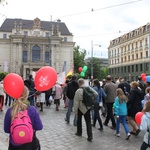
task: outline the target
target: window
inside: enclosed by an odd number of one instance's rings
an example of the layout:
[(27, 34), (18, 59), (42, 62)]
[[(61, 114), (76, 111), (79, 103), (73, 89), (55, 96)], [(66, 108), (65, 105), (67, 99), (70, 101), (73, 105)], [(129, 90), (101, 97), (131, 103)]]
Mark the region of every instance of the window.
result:
[(148, 43), (148, 39), (146, 37), (145, 39), (145, 45), (149, 44)]
[(128, 45), (128, 51), (130, 51), (130, 45)]
[(27, 54), (27, 51), (23, 51), (23, 62), (27, 62), (28, 57), (27, 56), (28, 52)]
[(67, 37), (64, 37), (64, 42), (67, 42)]
[(136, 48), (138, 48), (138, 42), (136, 42)]
[(143, 64), (140, 64), (140, 71), (143, 71)]
[(126, 63), (126, 57), (125, 55), (124, 60)]
[(128, 72), (130, 72), (130, 66), (128, 66)]
[(128, 61), (130, 61), (130, 55), (128, 55)]
[(124, 68), (124, 73), (126, 73), (126, 65)]
[(48, 32), (46, 32), (45, 37), (50, 37)]
[(142, 59), (143, 57), (143, 53), (141, 51), (140, 56)]
[(49, 63), (49, 52), (45, 52), (45, 63)]
[(32, 62), (40, 61), (40, 52), (41, 50), (39, 46), (38, 45), (34, 45), (36, 46), (33, 46), (32, 51)]
[(138, 72), (138, 65), (136, 63), (136, 72)]
[(7, 39), (7, 34), (3, 34), (3, 39)]
[(134, 72), (134, 65), (132, 65), (132, 72)]
[(138, 59), (138, 54), (136, 54), (136, 59)]
[(134, 60), (134, 53), (132, 56), (132, 60)]
[(146, 57), (148, 57), (148, 51), (146, 51)]
[(142, 47), (142, 40), (140, 40), (140, 47)]
[(134, 43), (132, 43), (132, 51), (134, 48)]
[(24, 36), (28, 36), (28, 31), (24, 31)]

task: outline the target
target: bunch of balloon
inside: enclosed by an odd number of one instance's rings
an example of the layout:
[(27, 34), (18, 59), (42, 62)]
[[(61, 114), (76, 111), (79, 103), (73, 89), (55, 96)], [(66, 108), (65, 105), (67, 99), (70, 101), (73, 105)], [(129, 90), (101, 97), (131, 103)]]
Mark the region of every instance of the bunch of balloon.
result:
[(81, 77), (85, 77), (85, 74), (88, 68), (87, 66), (84, 66), (81, 73), (80, 74)]
[(143, 73), (141, 75), (143, 81), (146, 82), (146, 75), (147, 74)]

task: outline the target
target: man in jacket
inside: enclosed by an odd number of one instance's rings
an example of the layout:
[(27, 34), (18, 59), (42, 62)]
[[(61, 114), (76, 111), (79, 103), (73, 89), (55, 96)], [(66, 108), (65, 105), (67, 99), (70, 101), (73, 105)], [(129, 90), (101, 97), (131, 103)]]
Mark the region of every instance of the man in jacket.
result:
[[(80, 88), (76, 91), (74, 98), (74, 106), (75, 114), (76, 114), (78, 119), (77, 120), (77, 132), (75, 133), (77, 136), (81, 136), (82, 134), (82, 115), (84, 115), (85, 120), (86, 124), (87, 134), (88, 138), (87, 139), (88, 141), (92, 141), (93, 137), (92, 133), (91, 120), (90, 111), (91, 107), (84, 106), (86, 105), (82, 102), (83, 98), (83, 90), (84, 89)], [(84, 87), (84, 79), (80, 78), (78, 81), (79, 88), (80, 87)], [(95, 90), (90, 87), (91, 89), (92, 90), (93, 90), (95, 97), (99, 95), (98, 94)]]
[[(67, 96), (69, 100), (68, 105), (68, 109), (66, 115), (65, 121), (69, 124), (70, 122), (70, 116), (72, 111), (73, 105), (73, 101), (75, 93), (79, 86), (78, 87), (77, 79), (76, 75), (73, 75), (70, 82), (67, 84), (66, 92), (66, 96)], [(76, 125), (76, 117), (75, 115), (74, 121), (74, 125)]]
[(109, 126), (108, 125), (110, 118), (112, 123), (111, 129), (115, 129), (116, 127), (116, 125), (114, 117), (112, 107), (113, 109), (113, 104), (115, 100), (116, 96), (116, 93), (117, 85), (112, 82), (112, 78), (109, 74), (106, 79), (107, 81), (106, 85), (104, 86), (104, 90), (107, 96), (105, 101), (107, 106), (107, 114), (104, 124), (105, 126)]

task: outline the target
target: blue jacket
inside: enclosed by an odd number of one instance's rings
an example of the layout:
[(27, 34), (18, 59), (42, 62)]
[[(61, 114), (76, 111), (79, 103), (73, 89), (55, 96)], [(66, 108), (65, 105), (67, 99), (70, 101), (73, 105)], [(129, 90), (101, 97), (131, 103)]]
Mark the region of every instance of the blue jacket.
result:
[(114, 105), (115, 105), (114, 111), (115, 115), (119, 116), (123, 116), (127, 115), (127, 106), (126, 102), (120, 103), (119, 102), (119, 98), (117, 97), (116, 96), (115, 101)]
[(102, 101), (102, 97), (104, 97), (104, 98), (108, 96), (106, 94), (103, 89), (104, 88), (100, 88), (99, 91), (97, 86), (94, 86), (93, 88), (98, 94), (99, 95), (95, 98), (94, 102), (97, 103), (101, 102)]

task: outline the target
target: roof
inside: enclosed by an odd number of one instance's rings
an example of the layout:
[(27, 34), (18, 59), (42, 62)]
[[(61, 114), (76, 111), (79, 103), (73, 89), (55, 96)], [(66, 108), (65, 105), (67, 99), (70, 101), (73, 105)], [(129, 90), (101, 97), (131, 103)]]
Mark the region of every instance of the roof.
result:
[[(22, 28), (25, 29), (29, 29), (33, 28), (34, 20), (17, 19), (11, 19), (7, 18), (7, 20), (6, 18), (0, 28), (0, 31), (7, 32), (12, 32), (12, 28), (14, 27), (15, 20), (18, 25), (21, 21), (22, 23)], [(65, 23), (59, 21), (59, 22), (42, 21), (41, 21), (41, 28), (44, 30), (50, 30), (50, 28), (52, 24), (56, 27), (57, 24), (59, 24), (61, 34), (64, 35), (72, 35), (68, 29)]]

